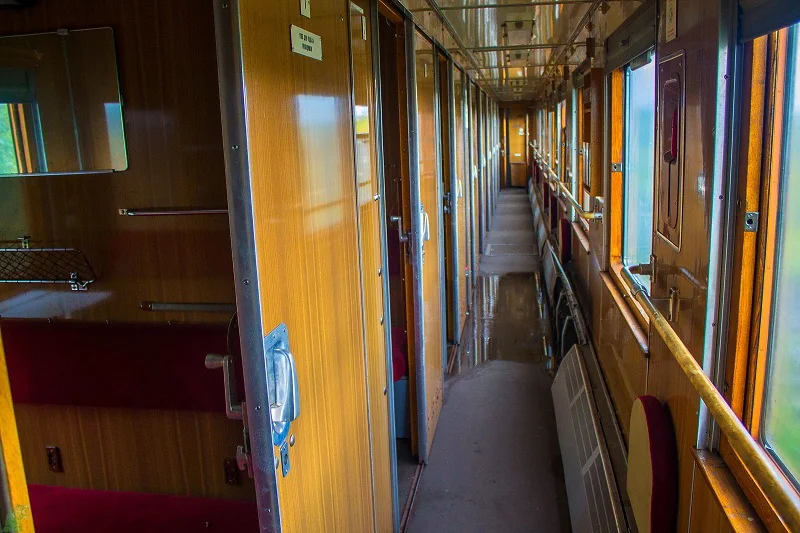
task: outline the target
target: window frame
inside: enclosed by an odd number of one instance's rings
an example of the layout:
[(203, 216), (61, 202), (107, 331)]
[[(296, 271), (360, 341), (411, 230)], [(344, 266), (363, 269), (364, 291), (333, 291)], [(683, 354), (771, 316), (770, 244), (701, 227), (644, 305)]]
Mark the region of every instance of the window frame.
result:
[[(729, 356), (725, 362), (725, 382), (723, 393), (730, 406), (756, 441), (763, 446), (762, 428), (772, 317), (772, 300), (774, 288), (773, 269), (770, 265), (774, 259), (777, 245), (785, 116), (783, 112), (789, 52), (789, 29), (785, 28), (744, 43), (740, 51), (743, 63), (740, 98), (735, 104), (742, 111), (739, 135), (738, 193), (741, 202), (737, 209), (736, 231), (732, 264), (731, 309), (726, 345)], [(788, 531), (750, 473), (722, 435), (719, 444), (719, 452), (769, 531)], [(760, 213), (759, 227), (756, 232), (744, 232), (744, 215), (752, 210)], [(776, 464), (782, 469), (779, 461), (773, 457)]]
[[(633, 313), (638, 326), (645, 332), (649, 329), (650, 319), (642, 307), (633, 297), (621, 274), (622, 268), (626, 266), (623, 261), (626, 165), (624, 160), (625, 148), (625, 139), (627, 124), (626, 102), (625, 98), (627, 88), (626, 71), (635, 59), (646, 53), (653, 53), (651, 61), (657, 64), (655, 49), (648, 47), (630, 61), (606, 74), (608, 116), (610, 117), (609, 132), (609, 163), (623, 163), (623, 168), (619, 171), (608, 170), (609, 225), (608, 238), (608, 268), (612, 273), (612, 279)], [(654, 91), (653, 98), (654, 111), (657, 112), (657, 95)], [(657, 151), (654, 144), (652, 157), (655, 165)], [(656, 173), (654, 167), (653, 182), (655, 196)], [(655, 199), (651, 207), (655, 218)], [(656, 128), (654, 127), (653, 134), (656, 140)], [(651, 231), (651, 244), (654, 237)]]

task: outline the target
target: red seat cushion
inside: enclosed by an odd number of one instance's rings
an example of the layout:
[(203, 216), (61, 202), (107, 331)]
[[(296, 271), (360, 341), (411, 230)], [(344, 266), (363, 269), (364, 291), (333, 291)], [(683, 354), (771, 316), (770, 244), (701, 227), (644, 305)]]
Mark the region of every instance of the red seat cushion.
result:
[(653, 396), (640, 396), (634, 402), (631, 415), (628, 461), (627, 488), (638, 530), (642, 533), (664, 533), (673, 531), (677, 507), (677, 463), (676, 442), (673, 427), (669, 413), (659, 400)]
[(212, 499), (123, 492), (78, 489), (37, 485), (28, 485), (34, 524), (37, 533), (163, 533), (203, 532), (256, 533), (259, 528), (255, 501)]

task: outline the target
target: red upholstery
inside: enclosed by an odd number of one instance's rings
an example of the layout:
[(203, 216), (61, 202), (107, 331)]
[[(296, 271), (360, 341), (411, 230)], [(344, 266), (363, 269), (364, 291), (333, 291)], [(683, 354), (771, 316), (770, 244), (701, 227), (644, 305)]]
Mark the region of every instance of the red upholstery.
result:
[(32, 514), (37, 533), (185, 533), (194, 532), (256, 533), (259, 528), (255, 502), (249, 501), (182, 497), (150, 494), (76, 489), (38, 485), (28, 485)]
[[(218, 326), (190, 326), (107, 324), (66, 322), (18, 321), (9, 320), (1, 322), (2, 334), (14, 403), (107, 407), (224, 412), (224, 392), (222, 371), (205, 369), (204, 360), (207, 353), (227, 354), (226, 328)], [(236, 360), (237, 373), (241, 374), (241, 360)], [(239, 392), (244, 390), (239, 376)]]
[(408, 369), (408, 360), (407, 339), (406, 332), (401, 328), (392, 327), (391, 331), (392, 345), (393, 381), (398, 381), (407, 375)]
[(565, 218), (560, 218), (559, 225), (560, 260), (563, 266), (572, 259), (572, 226), (569, 220)]

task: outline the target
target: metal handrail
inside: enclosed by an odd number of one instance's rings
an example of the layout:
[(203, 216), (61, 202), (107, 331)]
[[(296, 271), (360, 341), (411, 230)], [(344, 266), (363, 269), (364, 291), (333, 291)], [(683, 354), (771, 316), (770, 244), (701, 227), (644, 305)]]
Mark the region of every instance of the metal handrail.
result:
[(602, 219), (602, 212), (588, 212), (584, 210), (582, 206), (563, 183), (559, 181), (558, 186), (562, 193), (562, 196), (566, 198), (575, 210), (579, 217), (588, 220), (597, 220)]
[(599, 220), (603, 218), (603, 212), (585, 211), (580, 203), (576, 200), (571, 192), (553, 171), (548, 163), (542, 160), (540, 164), (544, 167), (545, 177), (550, 184), (554, 186), (559, 196), (567, 199), (567, 200), (575, 210), (579, 217), (586, 220)]
[(151, 216), (172, 216), (195, 215), (215, 215), (228, 214), (228, 210), (224, 208), (196, 208), (192, 207), (186, 208), (177, 208), (170, 207), (166, 208), (119, 208), (117, 213), (121, 216), (136, 217)]
[(622, 278), (629, 289), (633, 298), (639, 303), (650, 318), (650, 324), (658, 333), (700, 397), (704, 402), (733, 449), (742, 461), (782, 520), (790, 531), (800, 531), (800, 498), (794, 487), (764, 450), (750, 434), (711, 381), (667, 320), (655, 306), (644, 286), (636, 279), (626, 266), (621, 271)]

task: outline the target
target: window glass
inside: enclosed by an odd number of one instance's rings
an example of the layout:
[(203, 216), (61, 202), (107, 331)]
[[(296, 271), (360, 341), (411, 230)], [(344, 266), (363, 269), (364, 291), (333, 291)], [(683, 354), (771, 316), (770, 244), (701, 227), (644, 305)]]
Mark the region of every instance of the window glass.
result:
[[(654, 167), (655, 127), (655, 62), (651, 60), (638, 68), (626, 67), (625, 100), (625, 130), (623, 172), (624, 176), (623, 195), (623, 222), (622, 247), (623, 263), (628, 266), (649, 263), (652, 247)], [(641, 282), (649, 289), (649, 277), (639, 276)]]
[(784, 139), (782, 148), (783, 160), (782, 174), (780, 178), (779, 204), (774, 265), (774, 285), (772, 289), (771, 329), (768, 356), (768, 371), (765, 386), (762, 437), (765, 446), (777, 459), (797, 483), (800, 478), (800, 373), (800, 329), (797, 324), (800, 313), (800, 61), (797, 56), (800, 49), (798, 25), (790, 30), (790, 50), (788, 56)]
[(19, 171), (17, 162), (15, 146), (10, 114), (8, 105), (0, 104), (0, 175), (5, 174), (17, 174)]

